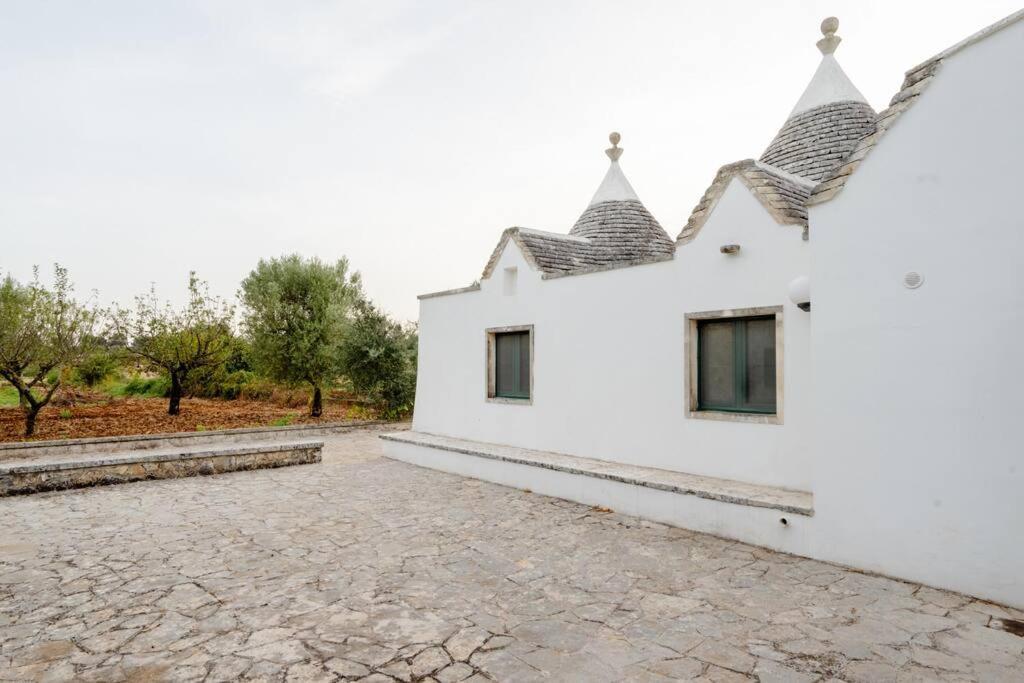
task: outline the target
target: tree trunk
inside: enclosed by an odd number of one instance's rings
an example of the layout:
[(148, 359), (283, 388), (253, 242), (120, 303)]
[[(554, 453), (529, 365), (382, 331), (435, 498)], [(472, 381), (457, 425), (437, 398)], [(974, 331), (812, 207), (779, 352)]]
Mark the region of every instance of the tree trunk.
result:
[(25, 419), (25, 437), (30, 437), (34, 435), (35, 429), (36, 418), (42, 406), (37, 406), (33, 407), (26, 408)]
[(180, 402), (182, 394), (182, 385), (179, 377), (177, 373), (171, 373), (171, 384), (168, 413), (170, 415), (175, 416), (180, 414)]
[(312, 399), (310, 415), (313, 417), (321, 417), (323, 408), (322, 403), (322, 394), (320, 386), (314, 385), (313, 395)]

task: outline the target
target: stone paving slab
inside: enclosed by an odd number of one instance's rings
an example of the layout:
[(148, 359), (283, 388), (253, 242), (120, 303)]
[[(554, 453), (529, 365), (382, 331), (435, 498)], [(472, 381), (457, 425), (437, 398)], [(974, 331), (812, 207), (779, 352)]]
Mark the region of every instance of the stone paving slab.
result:
[(382, 458), (376, 430), (326, 438), (322, 464), (191, 479), (164, 480), (0, 500), (0, 680), (160, 681), (421, 681), (746, 681), (1008, 681), (1024, 679), (1024, 638), (1011, 632), (1024, 613), (968, 597), (858, 572)]
[(813, 494), (807, 492), (646, 467), (504, 445), (480, 442), (420, 432), (404, 431), (399, 433), (381, 435), (381, 439), (444, 450), (479, 457), (603, 479), (685, 495), (689, 495), (734, 504), (775, 509), (786, 512), (808, 516), (813, 516)]

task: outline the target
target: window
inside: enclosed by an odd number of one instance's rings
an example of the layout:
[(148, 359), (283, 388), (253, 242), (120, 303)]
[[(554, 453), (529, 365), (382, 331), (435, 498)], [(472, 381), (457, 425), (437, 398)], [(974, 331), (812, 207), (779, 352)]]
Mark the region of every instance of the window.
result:
[(781, 339), (782, 307), (688, 314), (687, 342), (689, 359), (689, 417), (781, 423), (781, 347), (776, 340)]
[(488, 329), (488, 398), (505, 402), (529, 402), (532, 397), (531, 391), (532, 379), (532, 326)]
[(725, 410), (741, 412), (774, 413), (776, 404), (775, 389), (775, 317), (760, 317), (720, 321), (701, 321), (698, 325), (698, 408), (704, 410)]

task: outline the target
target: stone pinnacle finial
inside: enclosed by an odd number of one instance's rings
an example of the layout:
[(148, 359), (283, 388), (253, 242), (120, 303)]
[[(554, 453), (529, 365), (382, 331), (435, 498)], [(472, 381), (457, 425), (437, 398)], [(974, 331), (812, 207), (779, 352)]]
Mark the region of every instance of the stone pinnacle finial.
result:
[(615, 162), (619, 159), (624, 149), (618, 147), (621, 137), (618, 132), (612, 132), (609, 136), (609, 140), (612, 144), (611, 148), (605, 150), (606, 153), (611, 160)]
[(839, 24), (837, 17), (828, 17), (822, 21), (820, 29), (824, 37), (817, 42), (817, 46), (824, 56), (833, 54), (841, 41), (840, 37), (836, 35)]

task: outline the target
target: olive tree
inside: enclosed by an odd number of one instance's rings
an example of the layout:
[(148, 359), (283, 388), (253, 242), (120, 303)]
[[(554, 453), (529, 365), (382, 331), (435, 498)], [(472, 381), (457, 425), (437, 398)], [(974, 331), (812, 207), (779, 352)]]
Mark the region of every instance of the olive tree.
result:
[(25, 437), (33, 436), (38, 414), (50, 401), (60, 385), (60, 372), (47, 385), (46, 378), (53, 370), (60, 370), (76, 362), (88, 353), (93, 339), (92, 331), (97, 317), (96, 309), (76, 302), (66, 268), (54, 265), (54, 286), (49, 289), (40, 283), (37, 270), (32, 283), (22, 285), (8, 275), (0, 284), (0, 376), (18, 391), (21, 406), (25, 413)]
[(224, 363), (231, 352), (233, 307), (219, 298), (209, 295), (207, 284), (190, 272), (188, 286), (188, 302), (180, 310), (166, 302), (160, 302), (152, 288), (147, 296), (136, 297), (134, 309), (115, 307), (110, 314), (112, 332), (125, 340), (126, 350), (141, 359), (151, 370), (165, 373), (171, 381), (168, 414), (179, 415), (183, 387), (191, 374), (219, 366)]
[(340, 375), (340, 349), (353, 303), (362, 297), (359, 273), (350, 273), (348, 259), (342, 258), (332, 265), (315, 258), (305, 259), (298, 255), (288, 255), (261, 261), (242, 283), (240, 296), (245, 308), (244, 327), (250, 339), (254, 363), (261, 373), (277, 381), (293, 384), (308, 384), (311, 390), (310, 415), (316, 417), (322, 415), (323, 406), (322, 391)]

